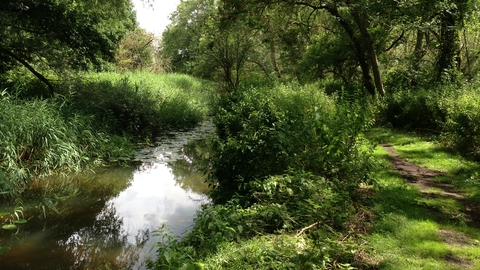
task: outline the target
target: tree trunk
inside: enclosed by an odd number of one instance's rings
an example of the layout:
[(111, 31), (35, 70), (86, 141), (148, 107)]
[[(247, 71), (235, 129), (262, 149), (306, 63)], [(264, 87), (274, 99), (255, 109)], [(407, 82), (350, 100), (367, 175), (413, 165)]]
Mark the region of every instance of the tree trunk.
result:
[(379, 94), (383, 96), (385, 95), (385, 91), (378, 62), (377, 55), (375, 51), (374, 44), (368, 31), (366, 27), (363, 19), (358, 11), (354, 10), (351, 13), (356, 23), (365, 42), (366, 49), (371, 65), (375, 83), (376, 90)]
[(455, 64), (459, 49), (459, 39), (456, 27), (456, 23), (455, 16), (452, 12), (448, 11), (443, 11), (441, 18), (441, 24), (440, 41), (439, 52), (436, 70), (436, 81), (442, 83), (447, 81), (452, 82), (455, 80), (455, 74), (454, 74), (456, 65)]
[(470, 57), (470, 53), (468, 47), (468, 42), (467, 38), (466, 31), (464, 28), (462, 34), (463, 38), (463, 42), (465, 49), (466, 67), (466, 77), (470, 79), (472, 79), (472, 74)]
[(414, 51), (414, 64), (413, 62), (414, 71), (418, 71), (420, 67), (420, 63), (422, 59), (424, 54), (423, 47), (423, 41), (425, 34), (425, 33), (423, 30), (419, 29), (417, 31), (416, 41)]
[[(353, 29), (350, 24), (341, 17), (336, 6), (332, 7), (324, 6), (323, 8), (328, 11), (331, 15), (335, 17), (339, 23), (344, 29), (352, 42), (354, 47), (354, 51), (362, 71), (362, 78), (363, 84), (365, 88), (371, 95), (375, 95), (376, 93), (374, 84), (372, 82), (372, 78), (370, 74), (370, 68), (367, 60), (365, 57), (365, 51), (360, 41), (356, 37)], [(378, 61), (377, 63), (377, 69), (378, 67)], [(376, 60), (376, 54), (375, 57)]]
[(270, 56), (272, 64), (274, 68), (276, 74), (279, 79), (282, 77), (280, 69), (276, 60), (276, 54), (275, 45), (273, 39), (274, 38), (272, 38), (269, 43), (270, 49)]

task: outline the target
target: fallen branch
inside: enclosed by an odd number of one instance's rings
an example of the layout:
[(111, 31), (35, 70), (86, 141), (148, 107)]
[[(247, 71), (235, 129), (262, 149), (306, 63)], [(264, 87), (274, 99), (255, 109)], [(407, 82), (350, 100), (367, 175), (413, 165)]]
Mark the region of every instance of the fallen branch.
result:
[(304, 233), (306, 231), (317, 225), (321, 223), (319, 220), (318, 222), (316, 222), (300, 230), (296, 235), (296, 237), (298, 237)]

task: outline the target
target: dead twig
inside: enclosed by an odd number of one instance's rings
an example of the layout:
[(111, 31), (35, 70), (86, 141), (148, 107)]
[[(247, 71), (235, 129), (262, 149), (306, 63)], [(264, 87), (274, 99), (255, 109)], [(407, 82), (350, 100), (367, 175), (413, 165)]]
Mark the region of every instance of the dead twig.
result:
[(300, 230), (296, 235), (296, 237), (298, 237), (304, 233), (306, 231), (317, 225), (321, 223), (319, 220), (318, 222), (316, 222)]

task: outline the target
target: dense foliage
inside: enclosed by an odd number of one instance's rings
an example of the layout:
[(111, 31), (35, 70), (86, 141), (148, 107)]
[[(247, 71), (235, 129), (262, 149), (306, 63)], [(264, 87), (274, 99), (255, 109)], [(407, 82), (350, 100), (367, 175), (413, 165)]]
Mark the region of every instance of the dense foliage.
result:
[(480, 158), (479, 143), (480, 134), (478, 128), (480, 121), (480, 116), (478, 115), (480, 87), (476, 84), (465, 84), (458, 89), (457, 86), (437, 86), (427, 90), (426, 89), (411, 91), (405, 90), (394, 93), (385, 98), (379, 105), (379, 111), (378, 120), (379, 124), (386, 125), (396, 128), (410, 130), (422, 133), (436, 134), (441, 135), (441, 141), (446, 145), (458, 150), (465, 155), (475, 159)]
[(214, 185), (219, 187), (216, 195), (229, 199), (233, 193), (244, 194), (250, 190), (248, 183), (256, 179), (262, 179), (271, 175), (283, 174), (288, 169), (301, 170), (323, 176), (339, 190), (352, 191), (367, 178), (368, 162), (361, 148), (362, 143), (358, 137), (361, 132), (369, 126), (370, 113), (351, 101), (355, 97), (329, 97), (313, 85), (308, 87), (288, 87), (282, 86), (271, 89), (246, 89), (239, 93), (223, 96), (215, 113), (215, 121), (219, 137), (215, 148), (212, 169), (215, 176)]
[(100, 144), (105, 144), (101, 141), (109, 139), (103, 134), (96, 134), (91, 127), (91, 120), (85, 117), (71, 115), (65, 119), (57, 109), (62, 101), (58, 99), (54, 101), (44, 101), (40, 100), (24, 101), (18, 99), (3, 92), (0, 102), (1, 106), (0, 124), (0, 188), (2, 197), (11, 197), (16, 198), (28, 184), (31, 175), (48, 174), (52, 172), (57, 172), (61, 169), (74, 170), (80, 170), (84, 166), (88, 159), (99, 157), (102, 150)]
[(375, 1), (367, 0), (345, 1), (259, 1), (255, 0), (243, 1), (232, 0), (226, 1), (194, 0), (181, 2), (176, 12), (172, 16), (172, 23), (163, 34), (163, 56), (171, 59), (174, 70), (218, 80), (228, 89), (236, 88), (239, 84), (260, 76), (268, 80), (296, 80), (303, 83), (328, 79), (348, 87), (362, 87), (367, 93), (383, 95), (400, 87), (427, 87), (433, 83), (447, 84), (463, 79), (472, 80), (478, 72), (478, 0), (412, 1)]
[(3, 2), (0, 8), (0, 77), (19, 66), (23, 66), (49, 87), (50, 94), (54, 94), (53, 83), (44, 75), (45, 71), (53, 70), (57, 72), (61, 72), (69, 68), (86, 69), (92, 66), (100, 69), (103, 62), (112, 60), (119, 40), (124, 36), (127, 31), (133, 30), (136, 25), (135, 15), (132, 10), (132, 4), (129, 0), (99, 1), (84, 0), (80, 1), (27, 0), (23, 1), (9, 0)]
[[(299, 1), (222, 0), (181, 0), (161, 40), (137, 26), (131, 1), (125, 0), (22, 0), (5, 0), (0, 8), (0, 200), (21, 201), (22, 193), (33, 177), (80, 170), (93, 164), (129, 161), (135, 141), (147, 141), (164, 129), (193, 127), (209, 114), (214, 117), (217, 134), (205, 166), (210, 176), (212, 204), (204, 206), (195, 219), (195, 224), (182, 240), (170, 234), (165, 228), (158, 233), (167, 238), (159, 244), (158, 258), (148, 263), (154, 269), (263, 269), (350, 269), (364, 265), (357, 252), (362, 242), (357, 232), (366, 192), (382, 190), (371, 175), (377, 164), (371, 157), (372, 146), (361, 133), (376, 125), (438, 135), (438, 141), (470, 158), (480, 159), (480, 85), (477, 78), (480, 70), (480, 28), (478, 0), (387, 0)], [(202, 80), (179, 74), (158, 74), (172, 70), (206, 79)], [(95, 73), (103, 70), (118, 71), (126, 73)], [(468, 181), (477, 182), (478, 175), (472, 174)]]
[(115, 56), (115, 62), (117, 67), (122, 71), (134, 71), (143, 70), (158, 73), (169, 71), (171, 70), (169, 59), (163, 59), (159, 52), (160, 44), (161, 40), (153, 34), (141, 28), (138, 28), (133, 31), (129, 32), (119, 43), (117, 52)]
[(363, 267), (353, 254), (360, 240), (349, 241), (333, 240), (336, 234), (342, 234), (343, 239), (350, 239), (346, 229), (359, 212), (357, 199), (362, 198), (362, 188), (373, 182), (370, 173), (375, 166), (368, 153), (369, 145), (360, 139), (362, 132), (375, 124), (441, 135), (441, 142), (472, 157), (478, 156), (478, 83), (474, 80), (478, 73), (478, 0), (416, 1), (256, 1), (218, 1), (182, 1), (172, 16), (172, 23), (163, 34), (163, 57), (172, 59), (173, 69), (216, 81), (225, 94), (219, 97), (213, 112), (218, 134), (210, 161), (213, 206), (207, 206), (199, 213), (191, 230), (182, 241), (162, 231), (167, 240), (160, 244), (159, 257), (149, 265), (157, 269), (225, 269), (248, 268), (280, 269), (299, 268), (313, 269)]
[[(267, 268), (275, 266), (280, 268), (302, 266), (315, 268), (327, 265), (334, 267), (353, 261), (353, 254), (347, 250), (354, 242), (337, 243), (329, 238), (335, 238), (355, 212), (355, 201), (360, 197), (359, 186), (371, 184), (370, 172), (375, 165), (369, 154), (371, 147), (361, 137), (361, 132), (370, 126), (371, 112), (355, 105), (353, 96), (329, 97), (314, 85), (306, 87), (282, 86), (261, 89), (253, 88), (244, 89), (240, 92), (222, 96), (217, 102), (214, 112), (218, 137), (215, 141), (210, 163), (213, 177), (209, 181), (214, 187), (212, 198), (217, 205), (207, 205), (198, 214), (193, 228), (181, 242), (164, 231), (160, 231), (169, 241), (160, 244), (158, 260), (149, 264), (154, 269), (174, 269), (199, 265), (207, 269), (239, 267), (240, 262), (235, 260), (236, 256), (226, 261), (221, 258), (233, 250), (247, 249), (252, 245), (266, 245), (259, 248), (258, 257), (241, 261), (253, 267), (257, 264)], [(297, 236), (281, 240), (277, 234), (291, 234), (297, 232)], [(296, 246), (299, 242), (304, 244), (291, 254), (287, 247)], [(278, 260), (269, 256), (271, 251), (285, 260)], [(275, 248), (277, 241), (283, 241), (284, 246)], [(307, 236), (303, 236), (303, 229), (309, 231)], [(239, 244), (228, 244), (232, 241)]]
[[(214, 206), (205, 206), (195, 219), (195, 227), (180, 241), (163, 229), (158, 232), (167, 240), (159, 244), (159, 255), (155, 262), (149, 263), (151, 269), (177, 269), (181, 268), (222, 269), (254, 268), (269, 269), (285, 269), (303, 267), (310, 269), (321, 269), (327, 267), (346, 267), (353, 260), (354, 254), (351, 249), (358, 247), (347, 235), (342, 242), (337, 242), (335, 238), (340, 237), (332, 227), (337, 229), (354, 213), (354, 209), (348, 199), (333, 191), (325, 179), (308, 173), (289, 172), (288, 174), (270, 177), (264, 181), (255, 181), (250, 187), (258, 202), (248, 207), (242, 207), (237, 198), (225, 204)], [(309, 238), (303, 234), (308, 230)]]
[(200, 122), (207, 113), (206, 105), (209, 87), (208, 82), (195, 79), (187, 75), (173, 74), (156, 75), (148, 72), (123, 74), (113, 73), (100, 73), (89, 75), (77, 81), (68, 82), (64, 85), (65, 95), (69, 97), (69, 102), (72, 112), (95, 116), (95, 122), (99, 124), (98, 128), (114, 134), (141, 137), (154, 135), (161, 131), (173, 128), (189, 128)]

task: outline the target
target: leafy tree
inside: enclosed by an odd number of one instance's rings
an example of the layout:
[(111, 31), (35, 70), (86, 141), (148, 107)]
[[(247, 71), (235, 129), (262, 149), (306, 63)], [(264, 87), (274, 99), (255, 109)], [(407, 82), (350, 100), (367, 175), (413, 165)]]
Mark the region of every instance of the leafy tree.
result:
[(171, 16), (172, 22), (162, 34), (162, 43), (161, 54), (164, 59), (171, 59), (171, 63), (174, 71), (196, 75), (204, 78), (211, 79), (214, 69), (211, 64), (203, 69), (191, 63), (201, 63), (203, 58), (202, 53), (199, 48), (200, 44), (200, 40), (210, 16), (216, 12), (214, 0), (192, 0), (188, 1), (181, 1), (176, 10)]
[(129, 33), (120, 41), (118, 50), (115, 56), (116, 63), (118, 67), (123, 70), (135, 71), (136, 70), (147, 70), (155, 72), (162, 72), (170, 69), (168, 59), (164, 59), (159, 55), (160, 39), (151, 33), (149, 33), (144, 29), (138, 28)]
[(460, 49), (460, 44), (459, 31), (464, 25), (465, 16), (468, 14), (469, 7), (467, 6), (473, 1), (465, 0), (446, 0), (438, 2), (439, 12), (439, 22), (440, 26), (439, 41), (439, 47), (438, 60), (436, 66), (436, 80), (440, 82), (447, 80), (454, 80), (455, 78), (454, 72), (456, 69), (457, 59)]
[(268, 79), (277, 78), (284, 80), (296, 79), (302, 82), (331, 78), (348, 85), (358, 82), (371, 94), (385, 94), (384, 83), (385, 74), (390, 87), (424, 87), (436, 82), (447, 83), (454, 81), (460, 71), (472, 78), (476, 69), (474, 64), (479, 58), (476, 48), (478, 44), (475, 37), (476, 0), (445, 0), (434, 2), (426, 0), (344, 0), (340, 1), (322, 0), (308, 1), (286, 0), (277, 1), (265, 0), (225, 0), (221, 1), (203, 0), (181, 1), (177, 12), (172, 16), (173, 22), (164, 34), (162, 53), (172, 58), (175, 70), (212, 79), (214, 75), (231, 85), (239, 84), (236, 75), (264, 74)]
[(177, 72), (183, 72), (209, 79), (216, 79), (224, 84), (224, 89), (229, 91), (234, 89), (239, 85), (244, 68), (248, 60), (261, 66), (260, 61), (252, 60), (255, 35), (248, 26), (241, 22), (228, 21), (224, 20), (222, 9), (212, 0), (196, 0), (192, 1), (182, 1), (172, 16), (172, 23), (163, 34), (162, 41), (162, 56), (172, 59), (172, 65)]
[[(234, 18), (238, 18), (240, 14), (244, 14), (254, 10), (262, 12), (265, 8), (277, 5), (291, 7), (299, 7), (309, 11), (308, 19), (313, 18), (313, 14), (324, 11), (331, 15), (343, 29), (349, 38), (354, 52), (362, 72), (363, 84), (368, 91), (372, 94), (378, 93), (383, 95), (385, 93), (379, 67), (375, 45), (368, 28), (370, 23), (368, 9), (364, 7), (369, 5), (369, 1), (294, 1), (290, 0), (278, 1), (251, 0), (253, 1), (224, 0), (225, 8), (230, 11), (230, 15)], [(371, 70), (375, 78), (372, 82)], [(307, 21), (308, 26), (311, 23)]]
[(54, 91), (52, 83), (38, 70), (56, 69), (61, 70), (66, 68), (85, 69), (92, 65), (99, 69), (103, 60), (113, 60), (117, 43), (129, 29), (136, 27), (135, 15), (132, 10), (132, 3), (127, 0), (81, 0), (77, 1), (57, 0), (4, 0), (0, 8), (0, 73), (4, 73), (20, 65), (24, 66), (49, 87), (50, 91)]

